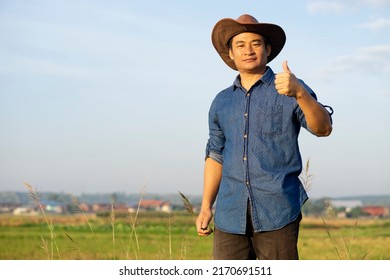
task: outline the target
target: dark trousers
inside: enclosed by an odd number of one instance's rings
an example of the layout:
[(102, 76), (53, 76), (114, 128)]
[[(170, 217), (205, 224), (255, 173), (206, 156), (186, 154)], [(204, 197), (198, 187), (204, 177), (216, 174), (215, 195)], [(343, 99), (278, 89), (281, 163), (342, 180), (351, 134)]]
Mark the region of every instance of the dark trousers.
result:
[(247, 220), (247, 227), (245, 235), (227, 233), (215, 228), (214, 237), (214, 259), (219, 260), (253, 260), (257, 259), (262, 260), (299, 260), (297, 245), (299, 230), (299, 225), (302, 218), (301, 213), (296, 220), (282, 228), (278, 230), (254, 233), (250, 217)]

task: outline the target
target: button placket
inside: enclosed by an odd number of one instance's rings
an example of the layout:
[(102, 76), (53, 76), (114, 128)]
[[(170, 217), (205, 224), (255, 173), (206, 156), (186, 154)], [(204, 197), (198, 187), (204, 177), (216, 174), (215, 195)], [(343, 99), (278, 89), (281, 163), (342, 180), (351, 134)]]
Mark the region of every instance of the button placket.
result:
[(246, 186), (249, 187), (250, 185), (249, 172), (248, 153), (248, 139), (249, 119), (249, 113), (250, 101), (251, 93), (247, 92), (245, 96), (245, 110), (244, 115), (245, 121), (244, 134), (243, 136), (244, 140), (243, 155), (243, 159), (245, 171), (245, 178)]

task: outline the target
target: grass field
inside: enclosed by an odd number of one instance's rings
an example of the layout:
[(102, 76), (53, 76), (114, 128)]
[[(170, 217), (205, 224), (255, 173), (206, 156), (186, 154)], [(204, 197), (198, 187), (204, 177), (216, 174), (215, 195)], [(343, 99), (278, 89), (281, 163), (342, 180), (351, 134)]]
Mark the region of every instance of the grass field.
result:
[[(44, 216), (0, 216), (0, 259), (26, 260), (39, 259), (77, 259), (94, 260), (117, 259), (166, 260), (173, 259), (182, 260), (212, 259), (212, 237), (202, 238), (197, 236), (193, 218), (188, 212), (175, 212), (170, 214), (148, 212), (139, 214), (135, 223), (133, 217), (99, 217), (82, 215), (58, 216), (48, 216), (46, 221)], [(301, 259), (308, 260), (367, 259), (374, 260), (390, 259), (390, 220), (365, 220), (327, 219), (304, 217), (301, 224), (300, 238), (298, 243)]]

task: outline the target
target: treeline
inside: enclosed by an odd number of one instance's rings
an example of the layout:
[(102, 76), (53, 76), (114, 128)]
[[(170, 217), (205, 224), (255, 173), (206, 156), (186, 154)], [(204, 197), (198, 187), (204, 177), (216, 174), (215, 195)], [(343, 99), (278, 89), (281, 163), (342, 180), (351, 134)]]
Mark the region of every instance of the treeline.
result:
[[(335, 199), (331, 198), (309, 199), (305, 204), (302, 210), (305, 215), (311, 215), (318, 216), (326, 214), (338, 215), (340, 213), (345, 213), (346, 217), (357, 217), (366, 215), (361, 209), (365, 206), (379, 206), (390, 207), (390, 195), (384, 195), (382, 196), (359, 196), (339, 198)], [(81, 203), (93, 204), (95, 203), (118, 204), (137, 205), (141, 198), (141, 194), (129, 194), (121, 192), (106, 193), (84, 194), (77, 196), (70, 194), (59, 192), (37, 192), (38, 196), (41, 201), (54, 201), (66, 205), (72, 205), (76, 200)], [(28, 205), (35, 204), (30, 196), (29, 192), (0, 192), (0, 204)], [(166, 201), (172, 205), (175, 210), (183, 206), (183, 202), (181, 197), (178, 192), (177, 194), (142, 194), (142, 200), (148, 200), (152, 199)], [(349, 201), (360, 201), (361, 205), (353, 207), (337, 206), (331, 203), (338, 200)], [(195, 208), (199, 209), (201, 199), (201, 195), (187, 195), (188, 199)]]
[[(141, 199), (146, 200), (161, 200), (170, 202), (173, 205), (182, 205), (182, 199), (179, 193), (175, 194), (157, 194), (151, 193), (137, 194), (120, 192), (106, 193), (96, 193), (76, 195), (60, 192), (37, 192), (38, 198), (42, 201), (53, 201), (64, 204), (73, 204), (76, 198), (78, 202), (92, 204), (98, 203), (119, 204), (137, 205)], [(9, 204), (28, 205), (34, 203), (28, 191), (24, 192), (13, 192), (9, 191), (7, 192), (0, 192), (0, 204)], [(201, 201), (201, 197), (196, 195), (189, 195), (185, 194), (190, 200), (193, 205), (198, 205)]]

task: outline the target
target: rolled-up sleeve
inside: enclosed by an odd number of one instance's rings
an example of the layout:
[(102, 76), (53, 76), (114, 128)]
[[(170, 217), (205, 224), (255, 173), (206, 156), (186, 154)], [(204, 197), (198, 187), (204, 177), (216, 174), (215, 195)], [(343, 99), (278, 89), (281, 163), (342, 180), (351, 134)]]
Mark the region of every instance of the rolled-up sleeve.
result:
[(218, 120), (217, 107), (217, 103), (215, 99), (210, 107), (209, 116), (209, 137), (206, 148), (206, 154), (205, 159), (210, 158), (222, 164), (223, 162), (223, 152), (225, 141), (225, 137), (223, 132), (219, 124)]
[[(302, 110), (299, 106), (300, 105), (296, 104), (296, 109), (295, 111), (296, 115), (301, 127), (303, 127), (311, 133), (314, 133), (308, 128), (305, 116)], [(300, 82), (303, 86), (314, 99), (317, 100), (317, 97), (313, 90), (301, 80), (299, 80)]]
[[(330, 120), (333, 125), (332, 115), (333, 113), (333, 108), (327, 105), (324, 105), (318, 101), (317, 97), (313, 90), (301, 80), (300, 81), (301, 83), (313, 98), (322, 106), (326, 109), (329, 114)], [(299, 106), (297, 104), (296, 110), (296, 114), (301, 126), (303, 127), (311, 133), (314, 134), (307, 125), (306, 119), (303, 112)]]

